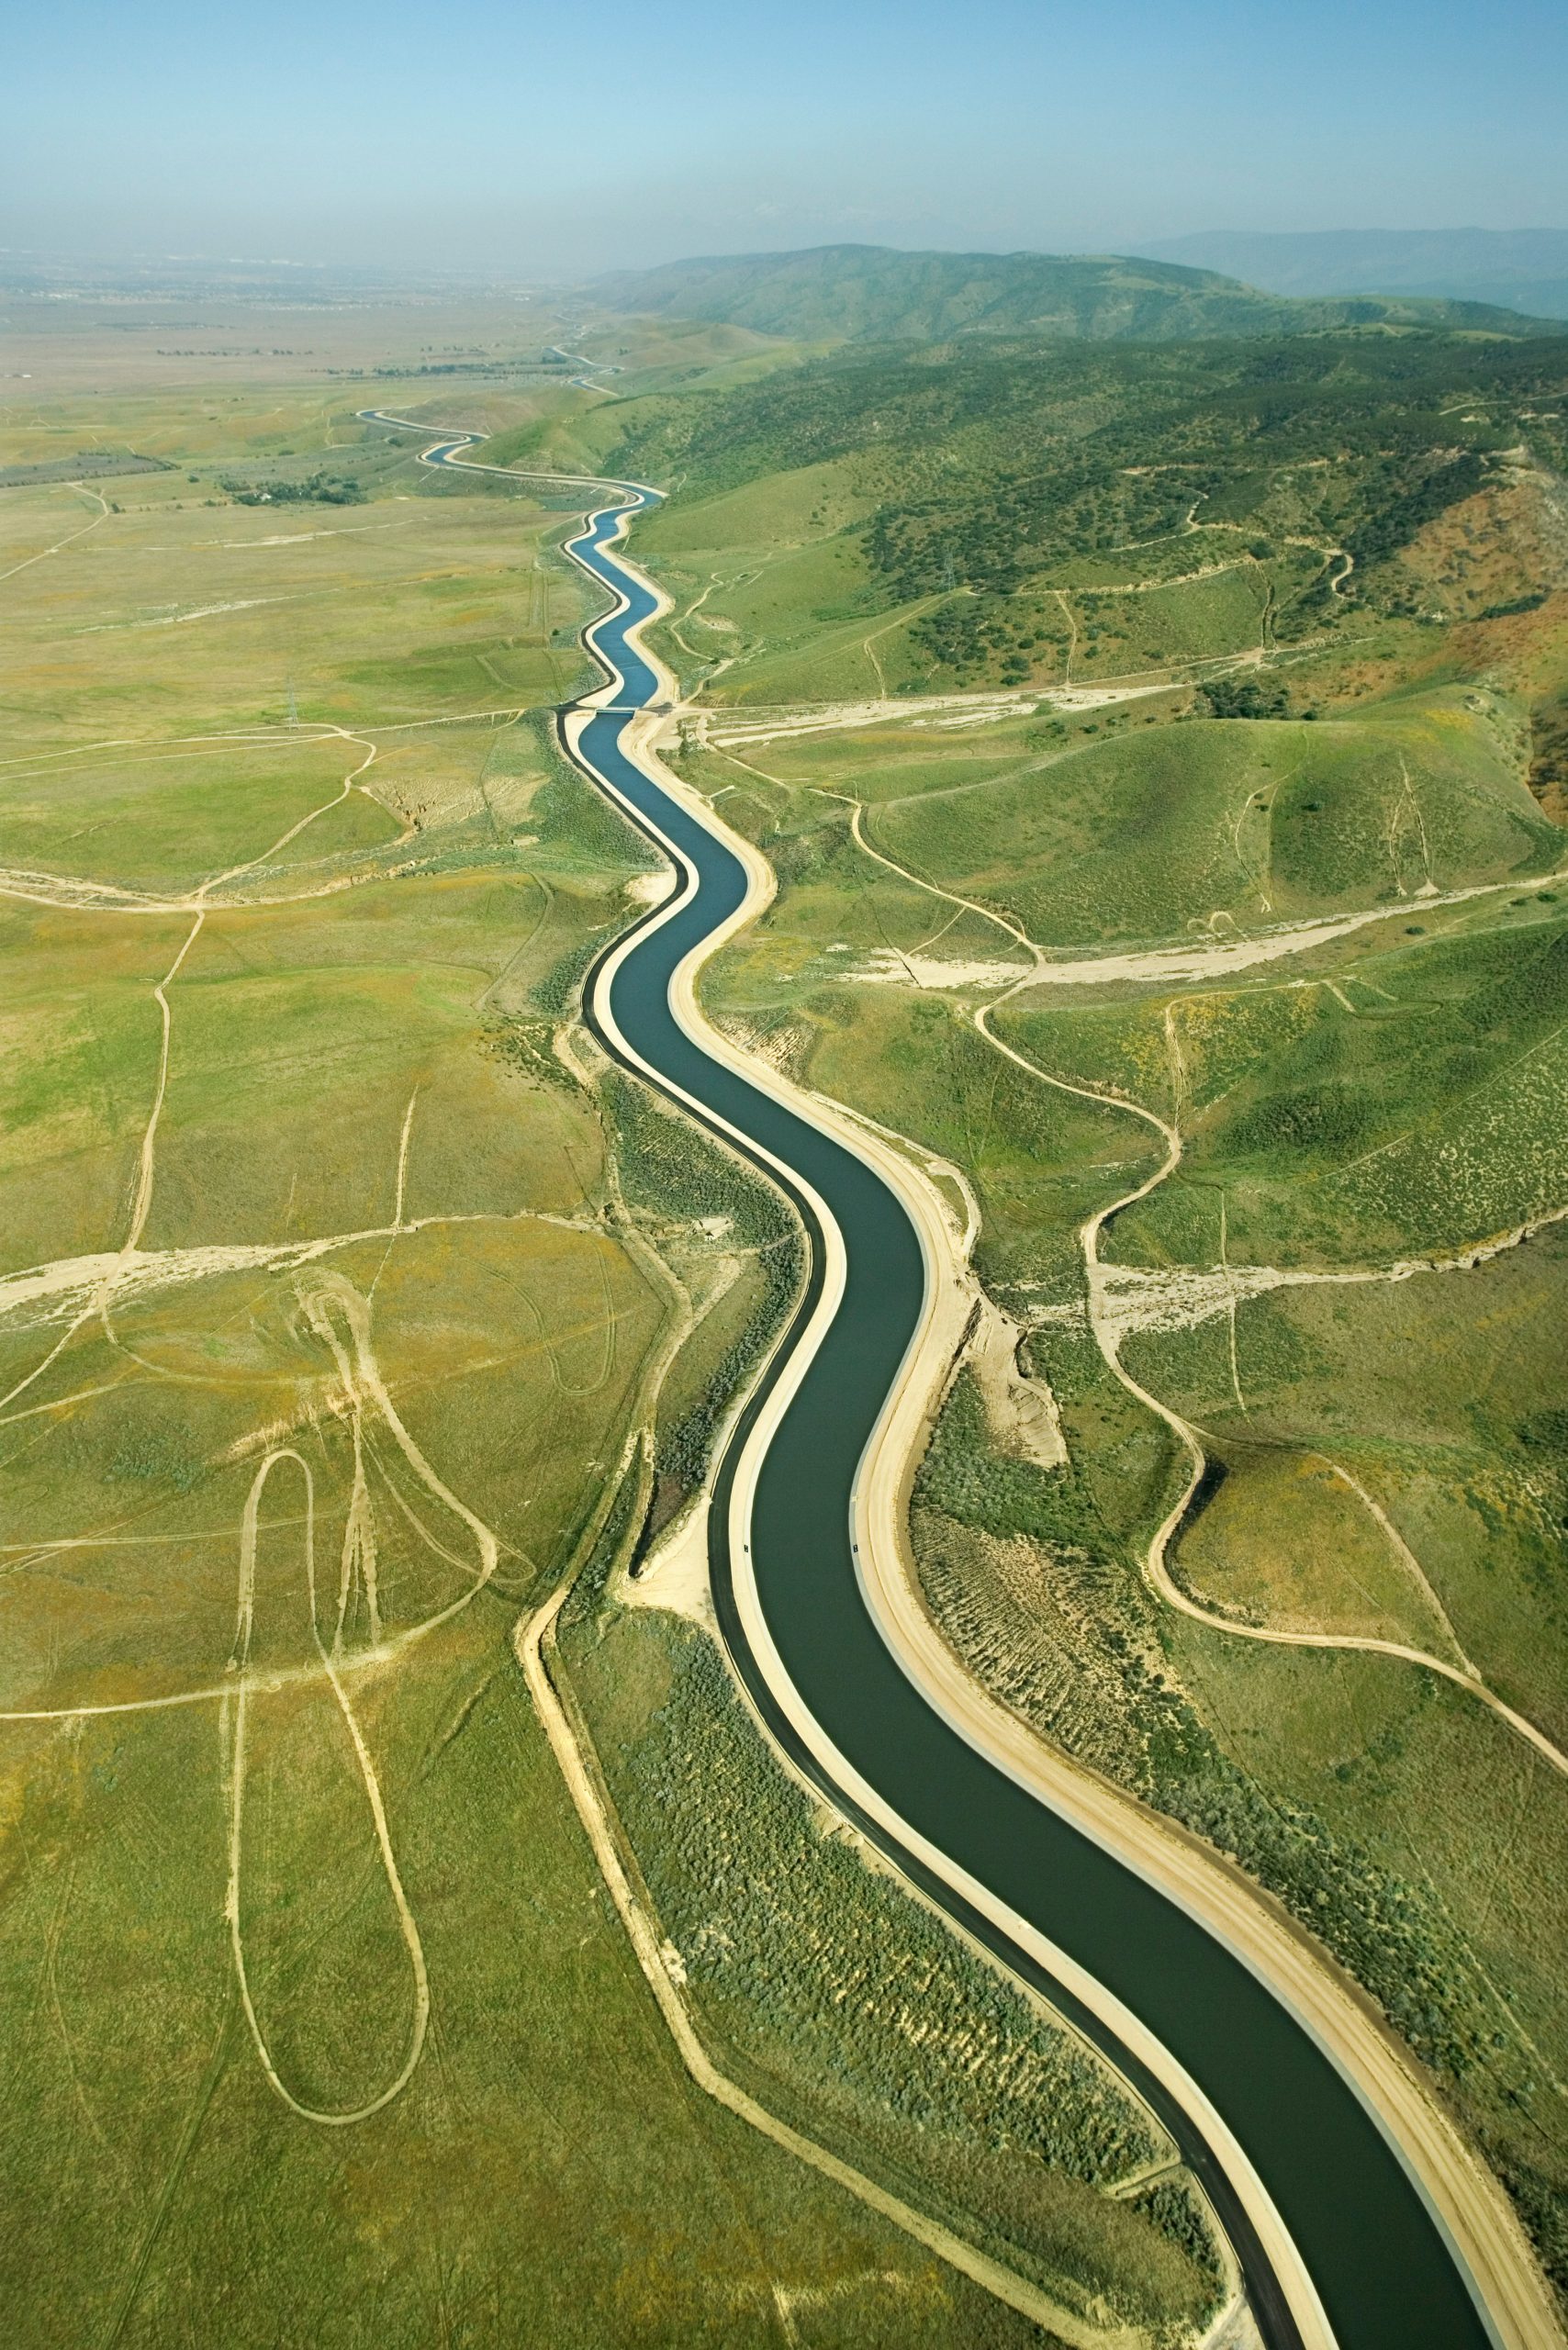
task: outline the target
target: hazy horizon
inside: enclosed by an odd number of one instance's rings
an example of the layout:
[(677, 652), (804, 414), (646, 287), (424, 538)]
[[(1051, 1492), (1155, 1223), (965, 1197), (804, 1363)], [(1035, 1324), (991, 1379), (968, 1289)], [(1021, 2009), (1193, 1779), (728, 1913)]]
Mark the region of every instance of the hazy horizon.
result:
[(1200, 0), (1176, 22), (1147, 0), (1111, 19), (991, 0), (955, 21), (924, 0), (843, 11), (805, 0), (784, 19), (743, 21), (707, 0), (680, 0), (654, 18), (610, 0), (588, 23), (461, 0), (434, 34), (405, 0), (374, 10), (359, 0), (282, 1), (262, 17), (223, 23), (181, 0), (127, 13), (94, 0), (68, 0), (15, 28), (1, 115), (6, 250), (106, 262), (185, 257), (568, 278), (685, 257), (853, 241), (951, 250), (1130, 252), (1180, 235), (1226, 230), (1495, 228), (1568, 219), (1568, 142), (1562, 138), (1568, 18), (1533, 1), (1488, 24), (1480, 53), (1473, 9), (1392, 5), (1371, 17), (1338, 0), (1305, 21), (1263, 19), (1231, 0)]
[(891, 252), (916, 252), (986, 257), (1030, 254), (1057, 259), (1150, 259), (1230, 275), (1216, 263), (1186, 260), (1171, 247), (1232, 238), (1397, 237), (1410, 235), (1460, 238), (1476, 233), (1499, 239), (1541, 237), (1568, 239), (1568, 230), (1535, 222), (1477, 231), (1473, 223), (1451, 223), (1421, 230), (1393, 230), (1361, 223), (1332, 229), (1269, 232), (1238, 229), (1218, 221), (1208, 228), (1114, 245), (1009, 244), (933, 238), (922, 245), (890, 238), (823, 238), (798, 245), (740, 242), (660, 252), (646, 260), (601, 262), (575, 272), (544, 264), (528, 272), (499, 263), (429, 262), (401, 266), (396, 259), (351, 253), (323, 257), (257, 251), (158, 249), (111, 251), (87, 246), (0, 243), (0, 263), (28, 263), (63, 272), (101, 270), (107, 275), (160, 270), (276, 272), (399, 285), (407, 282), (461, 289), (513, 285), (519, 288), (585, 285), (598, 277), (678, 264), (858, 247)]

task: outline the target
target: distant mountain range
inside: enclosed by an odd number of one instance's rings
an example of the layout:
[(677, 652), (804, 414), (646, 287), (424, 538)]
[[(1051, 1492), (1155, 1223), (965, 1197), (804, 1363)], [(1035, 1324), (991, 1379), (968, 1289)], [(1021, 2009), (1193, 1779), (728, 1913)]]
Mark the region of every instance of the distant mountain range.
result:
[(1214, 271), (1159, 259), (919, 252), (847, 243), (795, 252), (695, 259), (601, 278), (590, 290), (611, 309), (745, 326), (762, 333), (809, 341), (939, 341), (972, 333), (1037, 334), (1088, 340), (1163, 341), (1329, 331), (1382, 323), (1509, 332), (1551, 331), (1508, 307), (1396, 294), (1306, 299), (1262, 291)]
[(1347, 230), (1305, 233), (1217, 231), (1154, 242), (1145, 249), (1160, 260), (1226, 273), (1275, 294), (1302, 297), (1366, 293), (1440, 297), (1500, 305), (1547, 319), (1568, 319), (1568, 229), (1492, 230), (1463, 229), (1451, 230)]

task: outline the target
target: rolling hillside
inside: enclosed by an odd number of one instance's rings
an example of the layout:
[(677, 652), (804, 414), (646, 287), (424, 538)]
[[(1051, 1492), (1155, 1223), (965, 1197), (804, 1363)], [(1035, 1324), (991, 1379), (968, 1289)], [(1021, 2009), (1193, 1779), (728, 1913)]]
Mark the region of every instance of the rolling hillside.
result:
[(937, 341), (975, 333), (1034, 334), (1101, 341), (1152, 341), (1322, 332), (1362, 326), (1419, 325), (1517, 333), (1531, 330), (1513, 310), (1402, 297), (1301, 301), (1261, 293), (1231, 278), (1168, 262), (1106, 257), (906, 252), (869, 245), (834, 245), (796, 252), (693, 259), (601, 278), (592, 290), (610, 309), (743, 325), (760, 332), (805, 341)]

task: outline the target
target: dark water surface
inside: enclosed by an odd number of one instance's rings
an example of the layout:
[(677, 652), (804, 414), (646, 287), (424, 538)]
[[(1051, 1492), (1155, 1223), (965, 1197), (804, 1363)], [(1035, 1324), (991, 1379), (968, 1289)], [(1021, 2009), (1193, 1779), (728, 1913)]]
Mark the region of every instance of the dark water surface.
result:
[[(1310, 2035), (1238, 1960), (1184, 1912), (983, 1759), (928, 1706), (883, 1642), (862, 1601), (850, 1549), (849, 1498), (858, 1462), (922, 1311), (924, 1273), (915, 1233), (895, 1194), (853, 1154), (700, 1051), (678, 1027), (667, 1001), (673, 969), (744, 898), (740, 862), (621, 752), (628, 711), (655, 699), (656, 679), (624, 635), (654, 609), (652, 598), (614, 560), (615, 513), (597, 515), (573, 551), (627, 606), (588, 633), (624, 681), (615, 707), (588, 721), (579, 758), (639, 812), (698, 879), (691, 900), (627, 954), (611, 984), (613, 1016), (630, 1044), (656, 1070), (803, 1176), (830, 1206), (847, 1246), (848, 1285), (834, 1323), (770, 1445), (756, 1491), (751, 1545), (760, 1603), (783, 1662), (810, 1711), (846, 1757), (903, 1818), (1125, 2001), (1204, 2088), (1247, 2151), (1305, 2257), (1343, 2350), (1474, 2350), (1495, 2339), (1442, 2233), (1375, 2121)], [(1204, 2181), (1236, 2244), (1270, 2350), (1292, 2350), (1299, 2336), (1245, 2217), (1194, 2130), (1103, 2028), (992, 1927), (901, 1853), (907, 1871), (1086, 2028), (1150, 2098)], [(735, 1606), (726, 1546), (727, 1498), (748, 1419), (731, 1444), (712, 1513), (715, 1596), (726, 1641), (771, 1726), (816, 1780), (823, 1775), (779, 1715), (748, 1651)], [(860, 1820), (878, 1843), (897, 1851), (879, 1825)]]

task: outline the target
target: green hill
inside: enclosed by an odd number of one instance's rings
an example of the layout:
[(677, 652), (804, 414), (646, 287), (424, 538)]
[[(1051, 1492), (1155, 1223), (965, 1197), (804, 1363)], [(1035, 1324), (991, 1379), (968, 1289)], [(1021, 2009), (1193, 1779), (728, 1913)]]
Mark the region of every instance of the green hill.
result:
[[(1058, 673), (1041, 643), (1078, 629), (1073, 677), (1154, 666), (1160, 658), (1236, 653), (1266, 632), (1275, 645), (1316, 637), (1357, 605), (1406, 610), (1417, 588), (1398, 568), (1399, 554), (1433, 521), (1530, 462), (1546, 477), (1568, 467), (1560, 403), (1568, 341), (1372, 334), (1143, 346), (966, 337), (932, 349), (852, 346), (735, 389), (628, 400), (601, 413), (609, 469), (681, 487), (678, 509), (642, 526), (646, 553), (695, 566), (693, 594), (709, 579), (703, 625), (729, 617), (740, 633), (726, 643), (725, 698), (747, 682), (746, 653), (766, 640), (770, 663), (792, 649), (800, 622), (842, 631), (857, 656), (871, 618), (908, 606), (926, 655), (909, 673), (971, 686)], [(1192, 640), (1169, 629), (1175, 599), (1248, 604)], [(765, 482), (790, 519), (707, 511), (706, 500)], [(1497, 597), (1543, 599), (1551, 581), (1520, 557)], [(790, 674), (753, 678), (756, 690), (786, 697), (801, 690), (791, 655)], [(875, 687), (870, 663), (824, 690)], [(814, 546), (825, 532), (845, 550), (836, 570)], [(746, 571), (756, 585), (711, 580), (728, 566)]]
[(694, 259), (605, 277), (592, 290), (611, 309), (740, 325), (767, 334), (805, 341), (936, 341), (975, 333), (1043, 334), (1077, 340), (1159, 341), (1196, 338), (1311, 333), (1364, 326), (1435, 326), (1517, 335), (1544, 330), (1511, 310), (1481, 304), (1390, 297), (1301, 300), (1263, 293), (1214, 272), (1156, 261), (1109, 256), (920, 252), (868, 245), (834, 245), (796, 252)]

